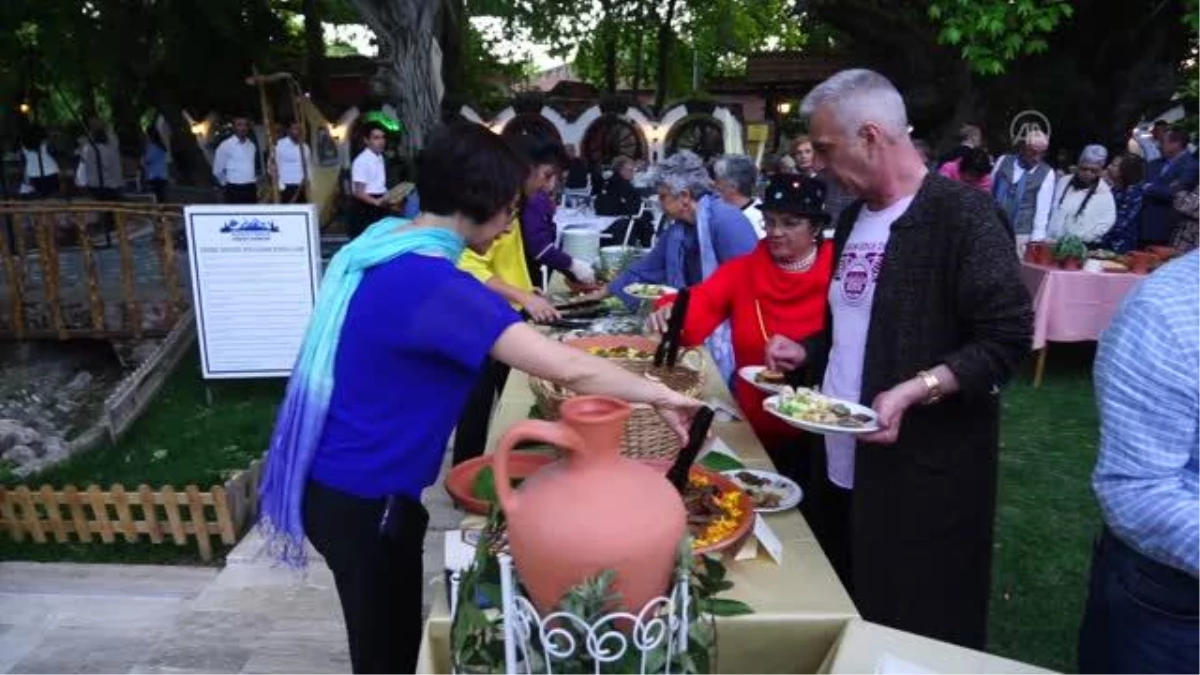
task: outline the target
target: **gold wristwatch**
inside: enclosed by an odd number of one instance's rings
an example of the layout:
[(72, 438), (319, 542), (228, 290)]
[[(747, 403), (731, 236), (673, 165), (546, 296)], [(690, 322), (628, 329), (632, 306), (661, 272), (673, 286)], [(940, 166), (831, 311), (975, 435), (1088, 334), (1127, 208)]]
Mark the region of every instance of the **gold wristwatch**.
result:
[(936, 403), (941, 400), (943, 393), (940, 380), (931, 372), (927, 371), (920, 371), (917, 376), (926, 385), (927, 393), (924, 402), (925, 405), (931, 405)]

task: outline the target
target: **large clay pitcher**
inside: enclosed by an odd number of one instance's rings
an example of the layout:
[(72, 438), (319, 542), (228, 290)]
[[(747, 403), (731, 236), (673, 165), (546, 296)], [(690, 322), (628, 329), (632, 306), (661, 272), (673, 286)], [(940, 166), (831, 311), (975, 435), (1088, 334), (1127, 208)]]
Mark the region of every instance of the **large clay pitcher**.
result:
[[(561, 406), (561, 423), (528, 420), (517, 423), (500, 439), (494, 462), (497, 496), (507, 518), (510, 549), (516, 568), (534, 604), (543, 614), (556, 606), (567, 590), (607, 569), (613, 569), (622, 607), (637, 612), (649, 600), (668, 591), (672, 579), (678, 546), (686, 531), (686, 512), (679, 494), (658, 471), (620, 455), (621, 442), (631, 410), (627, 403), (606, 396), (582, 396), (569, 399)], [(536, 472), (515, 492), (509, 485), (508, 457), (515, 444), (534, 440), (554, 445), (567, 452), (564, 459)]]

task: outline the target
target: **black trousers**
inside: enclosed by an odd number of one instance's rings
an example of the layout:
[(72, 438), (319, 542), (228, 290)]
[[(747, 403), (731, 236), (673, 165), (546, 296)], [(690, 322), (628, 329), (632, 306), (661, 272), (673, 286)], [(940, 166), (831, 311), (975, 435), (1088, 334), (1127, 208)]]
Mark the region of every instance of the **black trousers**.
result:
[[(352, 239), (356, 237), (371, 225), (392, 214), (387, 208), (379, 207), (372, 205), (355, 198), (352, 203), (349, 221), (347, 225), (347, 234)], [(383, 195), (370, 195), (377, 198)]]
[(488, 357), (481, 369), (479, 377), (465, 405), (456, 428), (453, 445), (452, 460), (454, 465), (482, 455), (486, 445), (494, 401), (504, 388), (511, 367)]
[(223, 189), (224, 203), (229, 204), (256, 204), (258, 200), (257, 184), (253, 183), (245, 184), (226, 184)]
[(155, 196), (157, 203), (161, 204), (166, 203), (166, 193), (168, 181), (165, 179), (148, 179), (144, 182), (150, 189)]
[(304, 515), (306, 533), (333, 573), (345, 620), (353, 673), (411, 673), (415, 671), (422, 631), (423, 544), (429, 516), (418, 501), (403, 497), (371, 499), (361, 498), (309, 481), (305, 494)]
[(289, 184), (284, 187), (280, 194), (280, 203), (284, 204), (299, 203), (307, 203), (307, 194), (304, 186), (299, 184)]

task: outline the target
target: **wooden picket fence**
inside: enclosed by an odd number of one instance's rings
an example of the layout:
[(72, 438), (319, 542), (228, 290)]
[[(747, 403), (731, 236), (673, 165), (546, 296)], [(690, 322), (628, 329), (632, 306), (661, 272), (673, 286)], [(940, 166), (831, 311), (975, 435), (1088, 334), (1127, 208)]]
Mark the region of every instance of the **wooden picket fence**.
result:
[(145, 484), (131, 490), (117, 483), (106, 491), (94, 484), (82, 490), (71, 484), (59, 490), (46, 484), (35, 490), (23, 485), (10, 488), (0, 487), (0, 531), (7, 530), (14, 541), (21, 542), (27, 539), (36, 543), (68, 543), (73, 539), (83, 543), (114, 543), (120, 538), (127, 542), (149, 541), (154, 544), (172, 543), (181, 547), (195, 539), (201, 559), (208, 561), (213, 557), (212, 537), (218, 537), (222, 544), (233, 546), (257, 513), (257, 485), (261, 472), (261, 461), (255, 461), (250, 468), (235, 475), (223, 486), (214, 486), (204, 492), (193, 484), (178, 490), (168, 485), (156, 490)]

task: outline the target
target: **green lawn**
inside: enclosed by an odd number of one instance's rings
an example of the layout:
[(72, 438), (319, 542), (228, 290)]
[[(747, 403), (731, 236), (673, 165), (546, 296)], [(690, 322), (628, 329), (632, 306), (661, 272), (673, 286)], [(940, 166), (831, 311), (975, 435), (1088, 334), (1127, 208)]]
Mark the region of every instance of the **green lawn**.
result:
[[(26, 481), (30, 485), (50, 484), (56, 487), (72, 484), (82, 488), (94, 483), (106, 489), (116, 482), (128, 488), (144, 483), (156, 488), (168, 484), (178, 488), (192, 483), (203, 489), (222, 484), (229, 476), (263, 454), (283, 390), (283, 380), (220, 382), (208, 384), (213, 397), (211, 407), (206, 402), (205, 382), (200, 377), (198, 354), (193, 352), (169, 379), (153, 405), (118, 444), (79, 455)], [(138, 543), (54, 545), (12, 542), (7, 536), (0, 536), (0, 558), (48, 561), (201, 564), (194, 542), (185, 546)], [(226, 550), (217, 547), (214, 561), (220, 563)], [(8, 474), (1, 481), (8, 484), (20, 483)]]
[(989, 651), (1057, 670), (1074, 671), (1077, 633), (1086, 593), (1091, 540), (1099, 528), (1099, 512), (1089, 483), (1098, 441), (1098, 421), (1091, 388), (1090, 368), (1094, 345), (1054, 345), (1042, 388), (1034, 390), (1030, 384), (1032, 364), (1006, 394), (1002, 443)]
[[(1090, 380), (1091, 346), (1055, 346), (1043, 388), (1035, 390), (1030, 386), (1032, 363), (1006, 394), (995, 559), (990, 652), (1060, 670), (1074, 671), (1076, 634), (1084, 600), (1091, 539), (1098, 526), (1098, 514), (1089, 481), (1097, 440), (1097, 422)], [(283, 387), (282, 381), (216, 383), (212, 406), (207, 405), (196, 358), (184, 361), (153, 406), (118, 446), (93, 451), (46, 472), (36, 482), (87, 484), (93, 482), (106, 486), (112, 482), (209, 486), (215, 484), (263, 453)], [(0, 537), (0, 559), (62, 560), (104, 562), (198, 563), (194, 546), (146, 545), (18, 545)]]

